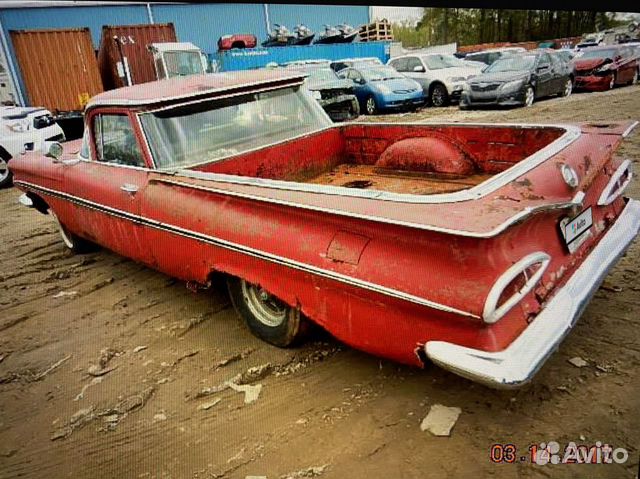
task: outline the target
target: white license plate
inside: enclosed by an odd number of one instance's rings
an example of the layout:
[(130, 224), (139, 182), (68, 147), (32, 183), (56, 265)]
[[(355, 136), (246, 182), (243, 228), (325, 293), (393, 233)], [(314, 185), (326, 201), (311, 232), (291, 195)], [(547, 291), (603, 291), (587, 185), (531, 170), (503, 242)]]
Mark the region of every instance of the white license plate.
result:
[(582, 236), (592, 227), (592, 212), (591, 208), (588, 208), (572, 219), (571, 219), (564, 224), (564, 235), (566, 244), (571, 248), (574, 242), (579, 242)]

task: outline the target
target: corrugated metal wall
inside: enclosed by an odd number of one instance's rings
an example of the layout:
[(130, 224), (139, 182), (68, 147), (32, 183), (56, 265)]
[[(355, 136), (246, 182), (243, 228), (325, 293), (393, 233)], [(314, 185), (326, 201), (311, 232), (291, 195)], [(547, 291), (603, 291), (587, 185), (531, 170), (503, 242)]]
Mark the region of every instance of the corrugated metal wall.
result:
[(45, 107), (52, 111), (56, 109), (69, 111), (83, 108), (89, 98), (104, 90), (98, 70), (95, 54), (88, 29), (78, 29), (12, 31), (11, 38), (22, 68), (22, 75), (32, 102)]
[(189, 41), (197, 45), (207, 53), (213, 53), (217, 51), (217, 40), (221, 35), (233, 33), (251, 33), (260, 38), (266, 37), (266, 30), (264, 16), (264, 8), (262, 4), (219, 4), (163, 5), (151, 5), (152, 14), (155, 22), (160, 23), (172, 22), (176, 29), (177, 36), (180, 41)]
[[(266, 38), (267, 33), (264, 4), (201, 4), (151, 4), (150, 9), (155, 23), (174, 23), (179, 41), (190, 41), (202, 48), (205, 52), (211, 54), (217, 52), (217, 41), (220, 36), (231, 33), (253, 33), (261, 41)], [(102, 25), (125, 25), (150, 23), (146, 4), (126, 5), (20, 8), (3, 9), (0, 2), (0, 20), (8, 45), (8, 52), (18, 71), (18, 82), (21, 90), (25, 93), (25, 86), (10, 37), (9, 30), (16, 30), (46, 28), (77, 28), (88, 27), (91, 33), (94, 49), (98, 50)], [(369, 21), (369, 6), (269, 4), (269, 16), (271, 23), (282, 23), (293, 29), (297, 23), (303, 23), (320, 32), (324, 23), (334, 24), (345, 22), (355, 26)]]

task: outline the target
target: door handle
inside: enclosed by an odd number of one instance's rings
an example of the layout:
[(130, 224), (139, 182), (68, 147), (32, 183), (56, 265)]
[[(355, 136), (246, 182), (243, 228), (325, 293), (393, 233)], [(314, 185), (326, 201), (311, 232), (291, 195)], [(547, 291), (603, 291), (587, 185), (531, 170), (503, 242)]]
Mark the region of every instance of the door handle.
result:
[(137, 185), (136, 185), (125, 183), (119, 188), (123, 191), (133, 196), (134, 195), (136, 194), (139, 188)]

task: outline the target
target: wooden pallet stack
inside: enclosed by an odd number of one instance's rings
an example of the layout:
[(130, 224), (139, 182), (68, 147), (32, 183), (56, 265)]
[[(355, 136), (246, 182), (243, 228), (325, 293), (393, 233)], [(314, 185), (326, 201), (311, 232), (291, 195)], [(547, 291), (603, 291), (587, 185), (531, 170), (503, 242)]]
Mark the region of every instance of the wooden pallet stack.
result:
[(374, 22), (360, 27), (359, 34), (360, 41), (364, 42), (377, 41), (394, 41), (392, 25), (385, 19), (378, 22)]

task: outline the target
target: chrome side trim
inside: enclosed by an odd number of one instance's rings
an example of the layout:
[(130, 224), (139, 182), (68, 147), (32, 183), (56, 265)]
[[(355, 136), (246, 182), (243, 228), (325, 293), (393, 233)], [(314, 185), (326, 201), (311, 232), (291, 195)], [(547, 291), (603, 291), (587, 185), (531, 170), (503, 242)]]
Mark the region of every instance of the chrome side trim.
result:
[(630, 125), (622, 134), (622, 137), (625, 138), (635, 129), (640, 122), (638, 121), (636, 121)]
[[(614, 173), (603, 190), (598, 200), (597, 204), (600, 206), (605, 206), (610, 204), (621, 195), (630, 183), (633, 176), (632, 168), (632, 164), (630, 160), (626, 158)], [(627, 179), (622, 184), (617, 185), (624, 173), (628, 173)]]
[(68, 200), (75, 204), (128, 220), (140, 225), (147, 226), (224, 248), (295, 269), (320, 276), (343, 283), (434, 309), (476, 319), (481, 319), (478, 315), (397, 290), (311, 265), (232, 242), (155, 220), (103, 205), (65, 193), (22, 181), (15, 181), (16, 185), (62, 199)]
[[(492, 324), (496, 322), (500, 319), (518, 303), (527, 294), (532, 290), (539, 281), (547, 268), (551, 259), (547, 253), (541, 252), (535, 252), (526, 256), (507, 269), (498, 279), (494, 284), (489, 293), (485, 302), (483, 313), (483, 321), (488, 324)], [(526, 274), (526, 269), (536, 264), (540, 264), (538, 270), (529, 278), (521, 289), (505, 301), (501, 306), (497, 307), (498, 300), (509, 283), (515, 279), (519, 274)]]
[(540, 212), (561, 209), (570, 209), (582, 205), (584, 194), (575, 196), (571, 201), (548, 204), (525, 208), (490, 231), (481, 233), (451, 228), (447, 228), (386, 218), (370, 215), (348, 212), (343, 210), (307, 205), (289, 201), (270, 198), (218, 188), (191, 184), (168, 178), (151, 180), (165, 183), (230, 196), (288, 206), (303, 209), (328, 213), (343, 216), (408, 227), (423, 230), (476, 238), (488, 238), (496, 236), (511, 226), (522, 221), (531, 215)]
[[(471, 188), (451, 193), (427, 195), (421, 195), (389, 192), (380, 190), (362, 190), (350, 188), (249, 177), (217, 173), (197, 172), (184, 169), (179, 169), (173, 172), (175, 176), (180, 176), (234, 184), (254, 186), (274, 189), (334, 195), (346, 197), (357, 197), (404, 203), (431, 204), (437, 204), (475, 200), (486, 196), (531, 170), (561, 151), (580, 137), (581, 129), (575, 125), (533, 124), (521, 125), (513, 124), (463, 123), (448, 123), (433, 123), (432, 126), (440, 126), (473, 127), (482, 126), (488, 128), (511, 126), (522, 128), (533, 128), (548, 127), (564, 129), (565, 133), (553, 142), (513, 166), (482, 183)], [(349, 125), (386, 126), (408, 125), (423, 126), (427, 123), (406, 123), (350, 122)], [(265, 149), (284, 142), (279, 142), (261, 147)], [(341, 128), (343, 125), (335, 125), (328, 128)], [(234, 157), (226, 157), (219, 160), (227, 160)], [(270, 201), (267, 197), (263, 201)]]
[(428, 341), (424, 348), (427, 355), (434, 363), (456, 374), (487, 385), (494, 388), (511, 388), (518, 387), (530, 381), (571, 330), (608, 273), (628, 248), (640, 230), (640, 201), (630, 199), (625, 208), (615, 222), (589, 254), (563, 287), (559, 288), (530, 325), (504, 350), (497, 352), (488, 352), (459, 345), (444, 341)]

